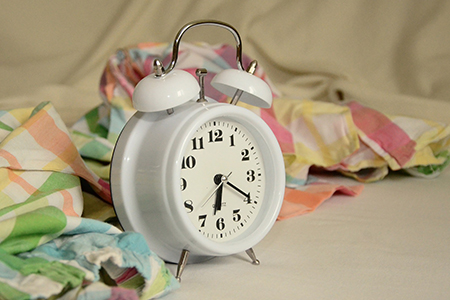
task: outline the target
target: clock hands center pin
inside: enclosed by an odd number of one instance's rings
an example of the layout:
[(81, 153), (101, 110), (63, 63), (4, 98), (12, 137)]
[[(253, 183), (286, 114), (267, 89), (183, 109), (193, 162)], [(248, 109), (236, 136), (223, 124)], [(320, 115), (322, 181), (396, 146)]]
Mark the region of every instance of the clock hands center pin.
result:
[[(215, 183), (217, 185), (216, 187), (207, 199), (202, 203), (201, 203), (200, 207), (202, 207), (202, 208), (207, 204), (214, 194), (220, 190), (220, 199), (221, 197), (223, 184), (228, 181), (228, 177), (233, 173), (231, 171), (227, 176), (220, 174), (216, 174), (213, 179)], [(218, 198), (216, 194), (216, 205), (217, 203), (217, 198)], [(221, 206), (221, 200), (219, 206), (220, 208)], [(215, 213), (217, 209), (215, 207)]]

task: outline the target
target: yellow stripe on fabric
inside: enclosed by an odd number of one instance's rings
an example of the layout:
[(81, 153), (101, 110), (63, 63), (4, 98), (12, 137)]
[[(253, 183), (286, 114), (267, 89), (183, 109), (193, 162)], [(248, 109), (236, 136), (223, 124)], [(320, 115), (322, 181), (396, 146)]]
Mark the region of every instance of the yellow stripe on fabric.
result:
[(15, 109), (8, 111), (8, 114), (14, 118), (18, 123), (22, 124), (27, 121), (31, 114), (34, 109), (35, 108), (32, 107), (28, 108), (21, 108)]
[[(338, 163), (351, 154), (359, 148), (359, 140), (357, 130), (355, 126), (349, 109), (342, 110), (330, 109), (331, 107), (327, 104), (326, 109), (333, 111), (321, 111), (319, 115), (320, 117), (320, 121), (325, 121), (324, 124), (319, 123), (314, 120), (314, 114), (312, 118), (314, 127), (320, 135), (317, 139), (322, 151), (322, 166), (330, 166)], [(327, 135), (326, 131), (332, 132)], [(330, 139), (334, 137), (334, 141)], [(340, 113), (336, 113), (337, 110)]]
[(35, 199), (36, 200), (26, 202), (21, 205), (15, 209), (15, 211), (17, 215), (21, 215), (35, 210), (41, 208), (49, 206), (49, 202), (46, 196), (41, 198)]
[(14, 228), (15, 224), (15, 217), (14, 219), (12, 215), (11, 218), (6, 219), (2, 221), (0, 221), (1, 230), (0, 231), (0, 243), (4, 240), (10, 235)]
[(309, 99), (304, 99), (278, 98), (273, 104), (273, 108), (278, 120), (282, 125), (287, 126), (294, 120), (299, 117), (305, 114), (305, 110), (311, 113), (318, 114), (318, 113), (339, 114), (345, 114), (349, 112), (349, 108), (344, 106), (339, 106), (335, 104), (325, 102), (308, 100)]
[(278, 121), (291, 131), (294, 139), (295, 153), (297, 157), (297, 162), (305, 164), (324, 166), (331, 166), (336, 164), (359, 148), (359, 142), (357, 130), (353, 122), (349, 108), (338, 106), (334, 104), (308, 100), (283, 99), (274, 106), (274, 110), (277, 115)]
[[(0, 210), (4, 208), (8, 207), (15, 204), (15, 203), (11, 197), (10, 197), (6, 194), (1, 191), (0, 192)], [(1, 213), (0, 215), (1, 217)]]
[[(313, 163), (321, 166), (328, 165), (322, 158), (329, 157), (331, 156), (330, 151), (333, 149), (329, 149), (327, 145), (322, 138), (319, 132), (317, 127), (314, 123), (314, 113), (313, 115), (314, 110), (314, 106), (311, 101), (307, 101), (303, 107), (303, 116), (306, 121), (305, 123), (315, 140), (317, 146), (319, 150), (317, 151), (310, 152), (310, 154), (317, 154), (314, 159)], [(331, 163), (334, 164), (336, 163)]]
[[(10, 184), (9, 174), (10, 170), (6, 168), (0, 168), (0, 192)], [(4, 199), (0, 198), (0, 209), (3, 205), (3, 200)]]
[(0, 149), (6, 146), (9, 142), (17, 137), (21, 134), (26, 131), (23, 127), (18, 127), (5, 138), (0, 144)]
[(417, 151), (411, 159), (411, 160), (406, 163), (403, 167), (403, 168), (407, 168), (416, 166), (435, 165), (439, 165), (445, 162), (445, 158), (443, 157), (439, 157), (437, 158), (430, 147), (426, 147), (418, 151)]
[(48, 162), (46, 165), (42, 167), (42, 170), (51, 171), (55, 171), (72, 174), (74, 173), (74, 171), (71, 166), (64, 161), (59, 157), (55, 157), (52, 161)]

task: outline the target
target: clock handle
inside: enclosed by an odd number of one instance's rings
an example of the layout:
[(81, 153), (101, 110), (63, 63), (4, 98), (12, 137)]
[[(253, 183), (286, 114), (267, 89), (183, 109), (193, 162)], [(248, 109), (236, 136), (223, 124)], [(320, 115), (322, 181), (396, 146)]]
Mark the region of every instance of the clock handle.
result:
[(187, 24), (182, 27), (177, 34), (173, 43), (172, 58), (170, 63), (166, 70), (164, 70), (164, 74), (166, 74), (173, 70), (177, 61), (178, 57), (178, 52), (181, 39), (184, 34), (188, 29), (196, 27), (205, 25), (214, 26), (220, 27), (226, 29), (232, 33), (235, 39), (236, 43), (236, 60), (238, 68), (243, 71), (245, 70), (243, 66), (242, 59), (242, 42), (239, 34), (235, 28), (228, 24), (220, 21), (210, 20), (204, 20), (202, 21), (195, 21)]
[(188, 260), (189, 254), (189, 250), (183, 249), (181, 254), (180, 259), (177, 266), (177, 270), (175, 278), (180, 282), (181, 280), (181, 276), (184, 270)]

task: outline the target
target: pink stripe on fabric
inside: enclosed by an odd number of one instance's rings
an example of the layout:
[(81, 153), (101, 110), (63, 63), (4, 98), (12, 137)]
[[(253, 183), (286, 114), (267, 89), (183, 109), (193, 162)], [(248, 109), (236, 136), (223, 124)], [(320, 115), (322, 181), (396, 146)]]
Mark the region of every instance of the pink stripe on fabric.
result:
[(138, 271), (134, 267), (128, 269), (118, 277), (114, 279), (116, 283), (120, 285), (122, 283), (137, 275), (138, 273)]
[(379, 145), (380, 147), (394, 158), (400, 166), (403, 166), (411, 159), (415, 152), (416, 141), (410, 139), (408, 135), (403, 130), (384, 115), (375, 110), (363, 106), (356, 102), (350, 102), (348, 105), (351, 110), (353, 120), (356, 126), (365, 133), (367, 137)]
[(60, 193), (63, 197), (64, 198), (63, 207), (62, 209), (65, 214), (69, 216), (81, 217), (80, 216), (80, 215), (75, 212), (73, 205), (74, 200), (71, 194), (66, 190), (61, 190)]
[(354, 196), (358, 195), (363, 191), (364, 185), (346, 186), (328, 183), (318, 183), (307, 186), (305, 190), (298, 190), (289, 188), (285, 188), (284, 200), (279, 214), (277, 220), (285, 220), (300, 215), (312, 212), (326, 200), (328, 199), (336, 193), (341, 193), (345, 195)]
[(295, 153), (294, 140), (291, 132), (285, 128), (277, 121), (272, 108), (268, 109), (261, 109), (261, 117), (271, 129), (275, 135), (280, 145), (280, 147), (283, 153)]
[[(14, 155), (13, 155), (9, 152), (3, 149), (0, 149), (0, 157), (1, 157), (5, 158), (8, 162), (9, 163), (9, 167), (13, 169), (22, 169), (22, 167)], [(6, 167), (8, 167), (7, 165)]]
[(37, 188), (30, 184), (24, 179), (15, 173), (12, 170), (8, 170), (8, 176), (10, 181), (15, 183), (19, 185), (28, 195), (32, 195), (35, 191), (36, 193)]
[(76, 175), (85, 179), (95, 187), (102, 198), (107, 202), (111, 203), (110, 190), (105, 187), (92, 175), (85, 165), (78, 151), (72, 142), (69, 136), (57, 126), (55, 121), (51, 115), (46, 111), (42, 109), (27, 122), (23, 126), (40, 146), (56, 155), (59, 159), (72, 168), (72, 169)]
[(120, 287), (112, 287), (111, 290), (111, 297), (107, 300), (139, 300), (136, 290), (122, 288)]

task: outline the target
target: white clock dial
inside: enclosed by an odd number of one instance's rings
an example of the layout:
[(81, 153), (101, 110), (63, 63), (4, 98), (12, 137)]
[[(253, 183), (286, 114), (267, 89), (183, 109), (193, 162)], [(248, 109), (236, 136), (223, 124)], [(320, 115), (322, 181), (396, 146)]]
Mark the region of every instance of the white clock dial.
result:
[(184, 152), (181, 169), (180, 187), (185, 211), (188, 215), (190, 220), (197, 230), (210, 240), (219, 242), (233, 239), (246, 231), (254, 221), (260, 210), (264, 198), (266, 174), (262, 154), (257, 141), (249, 131), (241, 124), (226, 118), (218, 118), (209, 121), (200, 126), (193, 136)]

